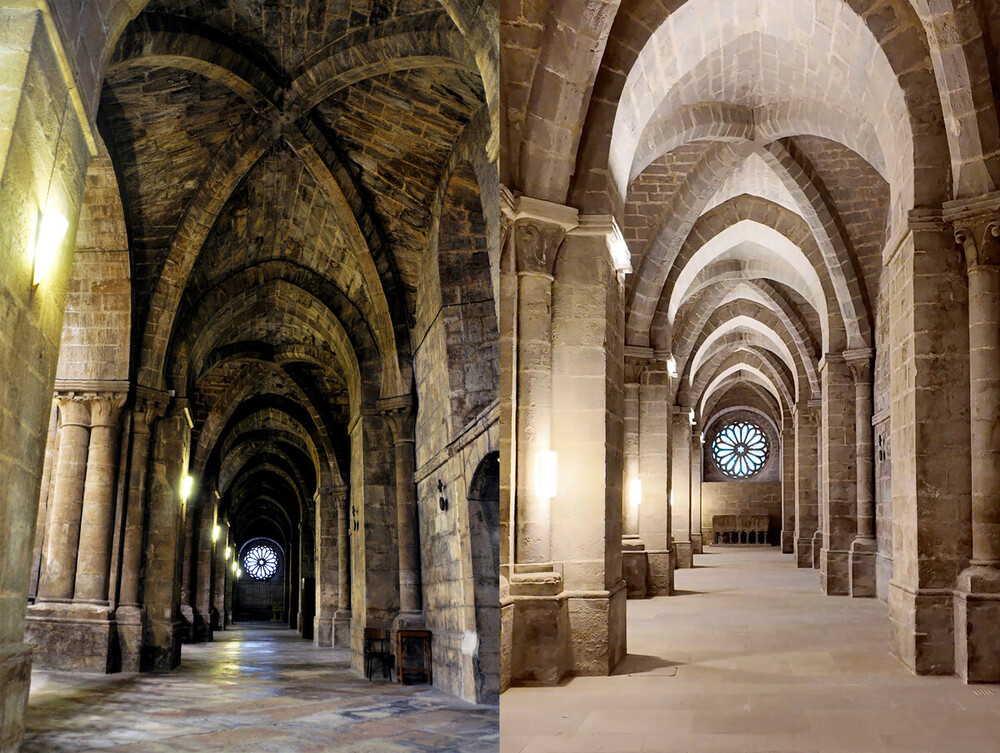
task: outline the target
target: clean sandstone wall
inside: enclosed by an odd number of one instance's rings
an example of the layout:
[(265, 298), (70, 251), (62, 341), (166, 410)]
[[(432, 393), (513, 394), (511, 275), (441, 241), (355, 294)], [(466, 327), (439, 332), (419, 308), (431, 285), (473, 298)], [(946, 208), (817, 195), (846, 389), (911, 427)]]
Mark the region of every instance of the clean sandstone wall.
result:
[(705, 544), (712, 542), (712, 520), (714, 515), (760, 515), (767, 514), (770, 518), (769, 542), (775, 543), (781, 527), (781, 482), (731, 481), (733, 482), (703, 482), (701, 486), (702, 504), (702, 528)]

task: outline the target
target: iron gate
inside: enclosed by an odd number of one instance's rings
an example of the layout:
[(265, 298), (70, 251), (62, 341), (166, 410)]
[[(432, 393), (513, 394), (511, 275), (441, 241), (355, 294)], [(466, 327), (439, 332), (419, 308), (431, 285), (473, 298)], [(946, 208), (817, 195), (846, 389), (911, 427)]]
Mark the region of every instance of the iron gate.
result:
[(244, 576), (236, 582), (233, 594), (233, 621), (238, 624), (261, 625), (287, 625), (287, 612), (288, 606), (284, 582), (256, 581)]

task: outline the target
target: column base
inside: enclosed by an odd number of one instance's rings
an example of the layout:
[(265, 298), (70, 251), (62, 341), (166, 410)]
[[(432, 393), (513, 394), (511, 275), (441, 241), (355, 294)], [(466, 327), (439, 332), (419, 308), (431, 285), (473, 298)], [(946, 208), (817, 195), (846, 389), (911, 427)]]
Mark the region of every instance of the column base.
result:
[(669, 596), (673, 593), (674, 582), (673, 551), (669, 550), (647, 550), (646, 554), (648, 567), (647, 596), (651, 597), (658, 596)]
[(325, 648), (333, 646), (333, 637), (334, 627), (332, 618), (325, 618), (315, 617), (313, 621), (313, 642), (315, 646)]
[(636, 537), (623, 537), (622, 544), (622, 562), (623, 576), (626, 583), (627, 599), (643, 599), (647, 597), (647, 585), (649, 574), (649, 565), (648, 558), (643, 542)]
[(954, 596), (955, 672), (967, 683), (1000, 683), (1000, 567), (993, 565), (973, 565), (960, 574)]
[(568, 672), (569, 659), (567, 650), (569, 623), (566, 601), (562, 596), (563, 586), (562, 576), (557, 572), (514, 573), (510, 582), (510, 592), (514, 605), (512, 629), (511, 683), (515, 685), (549, 686), (558, 684)]
[(608, 676), (626, 655), (626, 594), (625, 581), (620, 581), (616, 590), (605, 592), (580, 593), (570, 592), (566, 601), (569, 627), (568, 633), (570, 662), (569, 669), (572, 674), (578, 676)]
[(703, 554), (703, 538), (701, 533), (692, 533), (691, 538), (692, 548), (693, 554)]
[(351, 610), (346, 610), (338, 609), (333, 618), (333, 646), (339, 648), (350, 648), (351, 644), (351, 625), (352, 615)]
[(794, 531), (790, 530), (782, 530), (780, 536), (781, 553), (788, 554), (794, 553), (795, 549)]
[(891, 648), (894, 655), (916, 675), (951, 675), (955, 672), (954, 597), (952, 590), (940, 589), (914, 589), (892, 580), (889, 592), (889, 605)]
[(823, 540), (821, 531), (816, 531), (812, 537), (812, 569), (821, 570), (821, 553), (823, 545)]
[(808, 538), (796, 538), (794, 542), (794, 554), (797, 568), (813, 568), (813, 560), (812, 537)]
[(180, 610), (182, 621), (182, 633), (181, 638), (184, 643), (199, 643), (208, 640), (209, 628), (202, 614), (196, 609), (189, 605), (181, 605)]
[(0, 688), (3, 688), (3, 702), (0, 706), (0, 751), (17, 751), (23, 738), (25, 717), (30, 685), (32, 661), (32, 649), (24, 643), (0, 643)]
[(500, 670), (499, 685), (501, 694), (507, 690), (511, 685), (513, 642), (514, 603), (510, 595), (510, 586), (507, 578), (501, 573), (499, 588), (500, 618)]
[(143, 635), (143, 609), (138, 606), (118, 606), (115, 614), (121, 657), (121, 672), (139, 672), (141, 664), (141, 654)]
[(171, 621), (154, 620), (150, 619), (141, 655), (141, 671), (156, 672), (168, 672), (180, 665), (182, 640), (185, 630), (185, 625), (181, 620)]
[(678, 569), (689, 569), (693, 567), (693, 549), (691, 540), (675, 540), (673, 547), (676, 553), (676, 565)]
[(850, 593), (850, 579), (849, 552), (838, 550), (830, 550), (823, 548), (820, 552), (820, 573), (823, 592), (827, 595), (846, 595)]
[(66, 602), (41, 601), (28, 607), (25, 623), (25, 643), (34, 650), (34, 667), (106, 674), (120, 671), (121, 665), (117, 626), (107, 605)]
[(859, 598), (874, 598), (876, 594), (876, 561), (877, 543), (874, 538), (866, 537), (858, 537), (851, 543), (849, 551), (849, 592), (852, 597)]

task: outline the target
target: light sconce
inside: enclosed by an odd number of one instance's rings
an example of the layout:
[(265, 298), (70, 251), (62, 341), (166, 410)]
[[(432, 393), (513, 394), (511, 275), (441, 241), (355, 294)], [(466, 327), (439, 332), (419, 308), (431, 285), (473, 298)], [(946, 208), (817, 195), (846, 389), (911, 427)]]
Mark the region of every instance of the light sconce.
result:
[(695, 425), (696, 421), (695, 416), (695, 410), (692, 408), (690, 411), (689, 417), (690, 423), (691, 425)]
[(194, 481), (193, 477), (189, 475), (186, 475), (181, 478), (180, 492), (182, 500), (187, 501), (193, 488)]
[(556, 496), (557, 492), (557, 455), (556, 451), (549, 450), (540, 453), (537, 460), (536, 477), (537, 493), (543, 498), (551, 498)]
[(237, 579), (238, 578), (242, 575), (242, 571), (241, 568), (237, 568), (236, 575)]
[(58, 211), (48, 209), (40, 217), (34, 250), (33, 267), (33, 286), (37, 286), (46, 276), (58, 257), (59, 248), (64, 238), (69, 225), (68, 220)]
[(630, 503), (637, 508), (642, 502), (642, 481), (638, 478), (634, 478), (630, 481), (629, 492), (629, 497)]
[(221, 529), (219, 525), (214, 525), (212, 532), (212, 539), (213, 543), (217, 542), (221, 532)]
[(671, 378), (677, 378), (679, 373), (677, 366), (677, 362), (674, 356), (670, 356), (667, 361), (668, 373)]
[(231, 547), (227, 546), (225, 550), (225, 559), (228, 560), (232, 553)]

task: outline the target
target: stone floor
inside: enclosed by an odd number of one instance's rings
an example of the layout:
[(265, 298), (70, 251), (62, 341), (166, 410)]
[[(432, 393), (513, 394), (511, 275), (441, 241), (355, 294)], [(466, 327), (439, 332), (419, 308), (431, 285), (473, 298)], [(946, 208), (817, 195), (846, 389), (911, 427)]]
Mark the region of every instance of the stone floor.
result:
[(288, 630), (240, 629), (217, 633), (213, 643), (184, 646), (182, 667), (168, 675), (79, 676), (61, 672), (33, 671), (26, 736), (21, 753), (83, 753), (87, 751), (113, 751), (117, 753), (179, 753), (183, 751), (245, 753), (412, 753), (420, 751), (459, 753), (496, 753), (498, 746), (498, 715), (496, 707), (471, 706), (426, 686), (408, 686), (363, 680), (350, 673), (346, 650), (319, 649)]
[(888, 619), (885, 605), (879, 601), (822, 596), (816, 571), (795, 569), (791, 557), (771, 549), (717, 550), (695, 557), (696, 569), (676, 571), (678, 595), (628, 603), (630, 654), (613, 678), (575, 678), (556, 688), (515, 688), (501, 696), (501, 753), (640, 753), (769, 753), (1000, 753), (1000, 686), (967, 686), (954, 677), (915, 677), (888, 653)]

